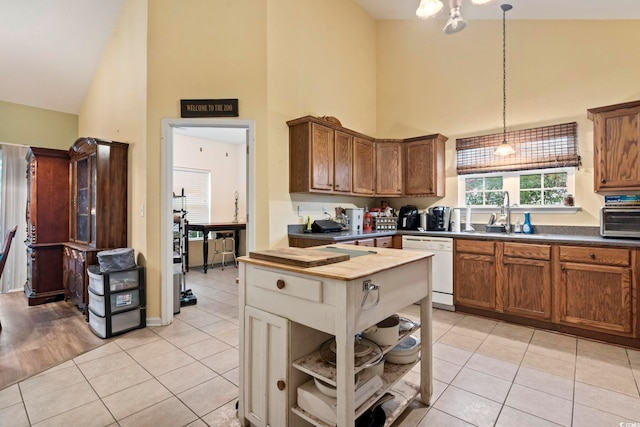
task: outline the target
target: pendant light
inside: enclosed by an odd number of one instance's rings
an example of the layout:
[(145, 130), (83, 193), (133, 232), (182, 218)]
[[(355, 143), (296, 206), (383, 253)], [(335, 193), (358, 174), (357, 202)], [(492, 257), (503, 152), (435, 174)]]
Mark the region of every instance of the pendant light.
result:
[(438, 0), (421, 0), (418, 7), (416, 11), (416, 16), (421, 19), (426, 19), (430, 17), (434, 16), (442, 9), (443, 5), (442, 1)]
[(506, 12), (512, 9), (511, 4), (501, 4), (501, 8), (503, 12), (503, 109), (502, 113), (503, 123), (503, 141), (497, 148), (494, 153), (494, 155), (499, 155), (503, 156), (513, 154), (515, 154), (515, 151), (511, 145), (506, 141)]

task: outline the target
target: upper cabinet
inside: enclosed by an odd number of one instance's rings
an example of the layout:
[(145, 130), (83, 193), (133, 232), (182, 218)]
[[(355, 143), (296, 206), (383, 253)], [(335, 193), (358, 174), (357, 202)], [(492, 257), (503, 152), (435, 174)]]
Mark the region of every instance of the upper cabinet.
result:
[(588, 118), (594, 122), (594, 191), (598, 192), (619, 191), (640, 190), (640, 170), (638, 154), (640, 139), (640, 101), (626, 103), (588, 109)]
[(430, 196), (445, 197), (445, 143), (448, 138), (439, 134), (433, 135), (405, 140), (404, 147), (405, 152), (404, 155), (405, 160), (404, 175), (404, 194), (408, 196)]
[(401, 141), (387, 140), (377, 140), (376, 145), (376, 195), (385, 196), (401, 196), (403, 192), (402, 173), (403, 146)]
[(358, 195), (375, 196), (375, 156), (374, 141), (358, 137), (354, 137), (353, 142), (353, 192)]
[(91, 138), (79, 138), (69, 150), (70, 162), (70, 190), (71, 196), (69, 230), (70, 241), (95, 248), (114, 248), (126, 246), (127, 240), (127, 184), (128, 144)]
[(298, 192), (309, 193), (342, 194), (361, 196), (382, 196), (386, 197), (413, 196), (432, 196), (443, 197), (445, 193), (445, 143), (447, 138), (438, 134), (402, 140), (398, 139), (374, 139), (342, 127), (334, 122), (309, 116), (288, 121), (289, 131), (289, 153), (290, 157), (289, 192), (294, 193)]

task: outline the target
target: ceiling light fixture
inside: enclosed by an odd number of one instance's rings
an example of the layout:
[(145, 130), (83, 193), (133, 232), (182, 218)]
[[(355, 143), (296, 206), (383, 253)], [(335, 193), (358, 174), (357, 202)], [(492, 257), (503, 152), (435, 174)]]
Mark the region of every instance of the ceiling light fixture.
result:
[(501, 8), (503, 12), (503, 81), (503, 109), (502, 113), (503, 125), (503, 141), (497, 148), (494, 153), (494, 155), (499, 155), (503, 156), (513, 154), (516, 152), (506, 139), (506, 12), (512, 9), (511, 4), (501, 4)]
[(434, 16), (442, 9), (443, 5), (442, 1), (438, 0), (420, 0), (420, 3), (416, 11), (416, 16), (421, 19), (426, 19), (430, 17)]
[[(460, 31), (466, 27), (467, 23), (461, 16), (462, 0), (449, 0), (449, 19), (443, 29), (443, 33), (448, 34), (453, 34)], [(427, 19), (438, 14), (443, 7), (443, 4), (441, 0), (420, 0), (419, 5), (416, 11), (416, 16), (422, 19)], [(494, 0), (470, 0), (475, 4), (480, 5), (488, 3)]]

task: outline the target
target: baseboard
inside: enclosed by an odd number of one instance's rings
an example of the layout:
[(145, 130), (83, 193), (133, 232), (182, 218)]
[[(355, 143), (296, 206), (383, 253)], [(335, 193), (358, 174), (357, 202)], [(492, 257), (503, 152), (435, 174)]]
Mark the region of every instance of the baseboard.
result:
[(147, 317), (146, 320), (146, 326), (162, 326), (161, 319), (157, 317)]

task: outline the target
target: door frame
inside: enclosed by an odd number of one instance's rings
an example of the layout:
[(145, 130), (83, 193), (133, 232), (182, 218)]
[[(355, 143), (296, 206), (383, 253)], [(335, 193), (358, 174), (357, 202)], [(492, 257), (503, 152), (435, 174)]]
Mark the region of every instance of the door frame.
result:
[(167, 325), (173, 322), (173, 193), (173, 128), (198, 127), (242, 128), (247, 129), (247, 188), (246, 249), (247, 253), (255, 247), (255, 233), (253, 221), (255, 213), (255, 175), (255, 120), (224, 118), (226, 119), (204, 118), (191, 119), (181, 118), (162, 119), (161, 185), (161, 279), (161, 325)]

